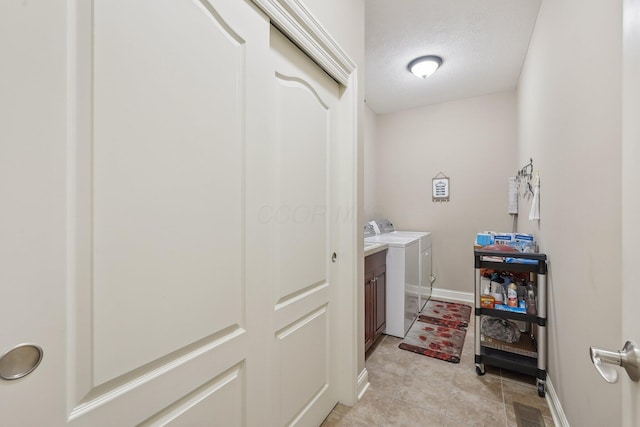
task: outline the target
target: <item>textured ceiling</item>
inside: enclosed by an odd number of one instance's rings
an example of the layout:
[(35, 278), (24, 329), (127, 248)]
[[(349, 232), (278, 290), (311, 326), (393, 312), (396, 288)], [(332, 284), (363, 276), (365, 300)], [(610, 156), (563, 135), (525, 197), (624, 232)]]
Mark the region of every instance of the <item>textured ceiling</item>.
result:
[[(517, 83), (535, 23), (541, 0), (365, 0), (366, 17), (365, 24), (365, 97), (368, 106), (377, 113), (385, 113), (514, 89)], [(424, 55), (437, 55), (443, 58), (443, 64), (437, 72), (425, 80), (417, 78), (407, 71), (407, 65), (412, 59)]]

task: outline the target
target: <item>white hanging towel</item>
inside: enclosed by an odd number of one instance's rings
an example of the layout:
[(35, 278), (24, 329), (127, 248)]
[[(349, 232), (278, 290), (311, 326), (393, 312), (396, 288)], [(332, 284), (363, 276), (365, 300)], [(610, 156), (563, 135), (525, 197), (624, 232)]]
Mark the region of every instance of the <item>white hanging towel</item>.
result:
[(537, 173), (536, 178), (534, 189), (533, 198), (531, 208), (529, 215), (529, 220), (540, 220), (540, 194), (539, 196), (540, 188), (540, 180), (539, 173)]

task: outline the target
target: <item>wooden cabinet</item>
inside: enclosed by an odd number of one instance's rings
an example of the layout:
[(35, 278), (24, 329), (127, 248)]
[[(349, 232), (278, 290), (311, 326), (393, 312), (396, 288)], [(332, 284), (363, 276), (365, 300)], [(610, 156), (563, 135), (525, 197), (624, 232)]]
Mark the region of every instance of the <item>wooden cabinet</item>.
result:
[(386, 258), (387, 250), (383, 250), (365, 258), (365, 274), (364, 279), (365, 293), (365, 352), (369, 349), (381, 335), (386, 326)]

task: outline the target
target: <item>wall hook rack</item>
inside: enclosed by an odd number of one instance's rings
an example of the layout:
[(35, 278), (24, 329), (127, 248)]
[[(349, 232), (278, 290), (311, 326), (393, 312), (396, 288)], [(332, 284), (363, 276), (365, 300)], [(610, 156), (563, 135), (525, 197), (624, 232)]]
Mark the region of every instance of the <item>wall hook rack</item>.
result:
[(531, 180), (533, 176), (533, 162), (532, 158), (530, 158), (530, 162), (519, 170), (517, 174), (518, 177), (527, 178), (525, 179)]
[(530, 162), (521, 168), (517, 173), (517, 180), (518, 186), (524, 185), (523, 198), (529, 199), (533, 197), (534, 193), (533, 188), (531, 182), (533, 179), (533, 161), (530, 157)]

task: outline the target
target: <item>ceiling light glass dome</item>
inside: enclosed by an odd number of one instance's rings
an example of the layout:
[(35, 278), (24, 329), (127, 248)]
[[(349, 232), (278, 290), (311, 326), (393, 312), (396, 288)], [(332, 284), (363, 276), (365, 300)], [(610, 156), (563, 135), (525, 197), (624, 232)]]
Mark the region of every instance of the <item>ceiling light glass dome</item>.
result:
[(411, 61), (408, 65), (408, 70), (416, 76), (420, 78), (425, 78), (431, 75), (441, 66), (442, 62), (442, 57), (432, 55), (428, 55), (417, 58)]

